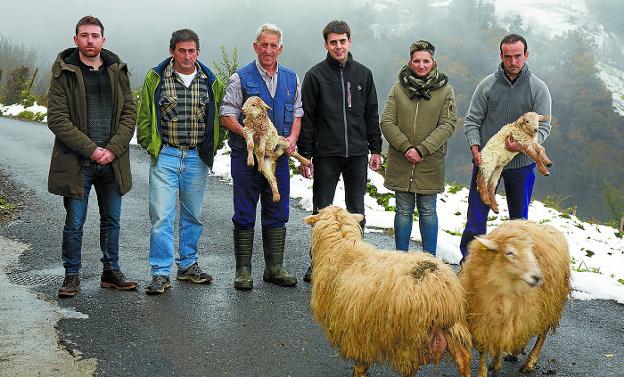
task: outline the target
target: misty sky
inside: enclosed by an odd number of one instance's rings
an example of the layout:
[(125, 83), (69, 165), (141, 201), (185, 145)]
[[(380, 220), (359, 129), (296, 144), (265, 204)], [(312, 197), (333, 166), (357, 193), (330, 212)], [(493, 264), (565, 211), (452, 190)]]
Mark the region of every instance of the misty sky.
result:
[[(168, 42), (172, 31), (181, 28), (192, 28), (200, 37), (200, 60), (212, 68), (212, 62), (220, 56), (219, 45), (225, 45), (229, 50), (236, 46), (239, 51), (239, 62), (246, 63), (254, 57), (251, 46), (258, 26), (265, 22), (275, 23), (284, 30), (284, 48), (280, 61), (287, 62), (289, 57), (289, 44), (304, 44), (315, 48), (311, 53), (318, 57), (306, 67), (294, 67), (300, 74), (325, 56), (321, 30), (330, 19), (349, 19), (349, 6), (362, 1), (335, 2), (324, 0), (310, 1), (264, 1), (260, 7), (256, 1), (235, 0), (225, 1), (188, 0), (177, 2), (157, 0), (109, 0), (100, 2), (71, 0), (29, 0), (25, 2), (10, 0), (2, 0), (2, 10), (0, 14), (0, 33), (15, 43), (22, 43), (25, 47), (34, 49), (39, 57), (41, 66), (48, 67), (58, 52), (66, 47), (72, 47), (75, 24), (84, 15), (93, 15), (99, 18), (105, 26), (105, 47), (119, 54), (132, 67), (135, 78), (141, 80), (148, 68), (155, 65), (168, 56)], [(247, 12), (244, 20), (236, 11), (242, 8), (253, 9), (257, 7), (257, 11)], [(352, 50), (355, 54), (358, 50), (356, 30)], [(284, 4), (290, 4), (289, 9), (283, 9)]]

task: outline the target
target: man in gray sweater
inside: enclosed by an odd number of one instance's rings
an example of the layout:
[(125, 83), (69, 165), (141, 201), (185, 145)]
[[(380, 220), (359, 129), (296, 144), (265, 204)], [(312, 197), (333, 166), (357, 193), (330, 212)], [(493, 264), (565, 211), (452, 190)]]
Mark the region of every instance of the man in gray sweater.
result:
[[(460, 244), (463, 260), (467, 257), (467, 245), (477, 235), (486, 234), (487, 216), (490, 208), (481, 201), (476, 184), (476, 177), (481, 159), (480, 150), (494, 134), (505, 125), (516, 120), (523, 114), (530, 111), (545, 115), (551, 116), (551, 97), (547, 85), (531, 72), (526, 62), (529, 56), (527, 42), (521, 35), (511, 34), (502, 39), (499, 46), (501, 62), (496, 72), (487, 76), (478, 85), (472, 97), (470, 107), (465, 119), (465, 135), (473, 156), (473, 168), (468, 203), (467, 220)], [(502, 175), (504, 184), (510, 219), (528, 218), (528, 209), (535, 180), (535, 164), (525, 153), (519, 153), (510, 163), (505, 166)], [(538, 140), (541, 145), (548, 136), (551, 128), (549, 120), (539, 123)], [(508, 151), (520, 152), (517, 142), (510, 138), (505, 141)]]

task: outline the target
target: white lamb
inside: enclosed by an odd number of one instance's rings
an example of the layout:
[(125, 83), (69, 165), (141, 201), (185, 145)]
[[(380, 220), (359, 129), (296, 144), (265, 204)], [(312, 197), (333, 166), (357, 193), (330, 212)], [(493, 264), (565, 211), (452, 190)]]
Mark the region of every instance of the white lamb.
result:
[(508, 151), (505, 147), (505, 142), (507, 138), (511, 136), (519, 145), (522, 152), (526, 154), (536, 162), (539, 172), (546, 177), (550, 174), (547, 168), (553, 166), (545, 151), (544, 147), (537, 142), (537, 134), (540, 121), (544, 121), (550, 118), (545, 115), (539, 115), (534, 112), (527, 112), (517, 120), (504, 126), (493, 136), (489, 140), (481, 152), (481, 161), (477, 178), (477, 186), (482, 202), (490, 207), (495, 213), (499, 212), (497, 203), (495, 198), (496, 188), (504, 166), (508, 164), (519, 152), (514, 152)]

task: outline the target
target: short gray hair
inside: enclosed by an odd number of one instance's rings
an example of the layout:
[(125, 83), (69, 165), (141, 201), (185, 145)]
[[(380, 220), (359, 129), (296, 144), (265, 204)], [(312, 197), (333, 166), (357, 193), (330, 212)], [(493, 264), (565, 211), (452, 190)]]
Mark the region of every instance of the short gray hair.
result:
[(279, 38), (279, 43), (281, 47), (283, 44), (283, 33), (281, 29), (276, 25), (275, 24), (265, 23), (260, 26), (257, 31), (256, 36), (256, 42), (258, 42), (261, 34), (264, 33), (268, 33), (277, 34)]

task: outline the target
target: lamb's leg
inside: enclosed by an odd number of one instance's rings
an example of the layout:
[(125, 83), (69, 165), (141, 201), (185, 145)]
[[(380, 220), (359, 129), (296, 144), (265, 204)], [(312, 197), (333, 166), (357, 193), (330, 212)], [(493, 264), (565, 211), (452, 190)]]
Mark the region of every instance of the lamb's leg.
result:
[(534, 146), (528, 146), (524, 148), (522, 148), (524, 153), (526, 154), (535, 161), (539, 172), (544, 176), (546, 176), (550, 175), (550, 173), (542, 161), (541, 157), (539, 153), (536, 149), (536, 147), (540, 145), (536, 143)]
[(481, 169), (479, 169), (479, 171), (477, 175), (477, 189), (480, 195), (482, 202), (486, 205), (490, 206), (490, 201), (488, 185), (487, 184), (487, 180)]
[(538, 358), (545, 341), (546, 336), (546, 332), (545, 332), (538, 337), (535, 344), (528, 357), (524, 365), (520, 370), (521, 372), (526, 373), (532, 372), (535, 368), (537, 364)]
[(290, 156), (295, 158), (296, 159), (303, 165), (307, 167), (311, 165), (311, 162), (307, 159), (302, 156), (297, 152), (292, 153)]
[(258, 161), (258, 172), (263, 173), (264, 168), (264, 164), (260, 163), (265, 160), (265, 155), (266, 141), (263, 139), (261, 139), (258, 146), (256, 150), (256, 154)]
[(452, 329), (451, 331), (445, 330), (444, 334), (447, 344), (447, 348), (453, 359), (457, 367), (459, 377), (470, 377), (470, 372), (472, 357), (472, 355), (469, 348), (462, 344), (462, 342), (454, 337)]
[(275, 176), (275, 172), (276, 160), (271, 157), (266, 157), (264, 160), (265, 165), (262, 174), (267, 180), (271, 188), (273, 196), (272, 199), (274, 202), (278, 202), (281, 198), (277, 184), (277, 181)]
[(503, 168), (504, 167), (499, 167), (494, 170), (488, 183), (490, 200), (490, 206), (493, 212), (497, 214), (499, 213), (498, 204), (496, 200), (496, 190)]
[(366, 377), (366, 372), (369, 366), (369, 364), (365, 362), (361, 361), (356, 361), (354, 369), (354, 377)]
[(488, 377), (488, 370), (486, 362), (487, 353), (485, 352), (480, 352), (479, 363), (478, 372), (478, 376), (476, 377)]
[(243, 134), (246, 141), (247, 155), (247, 164), (250, 168), (254, 166), (254, 156), (253, 152), (254, 148), (253, 134), (252, 133), (245, 130)]
[(502, 367), (502, 358), (500, 353), (497, 353), (492, 360), (490, 365), (489, 368), (492, 372), (492, 376), (497, 376), (499, 373)]

